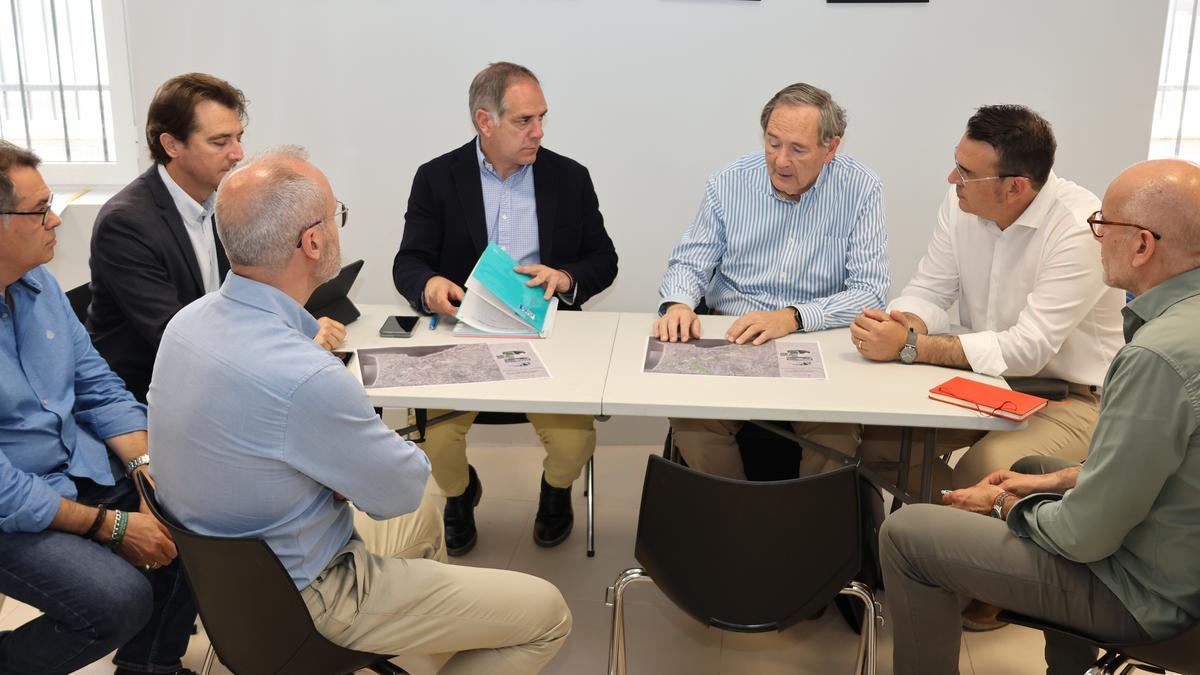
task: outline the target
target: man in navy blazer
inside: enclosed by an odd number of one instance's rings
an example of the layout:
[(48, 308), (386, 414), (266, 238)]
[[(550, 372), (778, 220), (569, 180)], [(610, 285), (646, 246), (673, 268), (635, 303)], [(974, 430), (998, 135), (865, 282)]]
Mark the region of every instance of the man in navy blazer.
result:
[[(463, 285), (489, 241), (499, 245), (521, 264), (517, 270), (531, 277), (530, 284), (544, 287), (547, 299), (557, 294), (561, 309), (578, 310), (583, 303), (612, 284), (617, 272), (617, 253), (605, 229), (589, 171), (578, 162), (540, 147), (547, 105), (537, 77), (524, 66), (499, 61), (477, 74), (470, 87), (469, 104), (477, 136), (474, 140), (419, 167), (410, 194), (402, 242), (392, 268), (396, 288), (418, 312), (453, 315), (464, 294)], [(555, 546), (567, 538), (574, 524), (569, 489), (595, 448), (595, 432), (589, 416), (528, 414), (547, 451), (533, 538), (540, 546)], [(473, 510), (481, 495), (481, 484), (475, 470), (467, 463), (465, 436), (478, 413), (469, 413), (429, 428), (423, 449), (429, 455), (435, 480), (448, 497), (444, 515), (448, 553), (461, 556), (472, 548), (477, 539)]]
[[(220, 78), (196, 72), (173, 77), (158, 89), (147, 112), (146, 139), (155, 164), (108, 201), (97, 216), (91, 242), (91, 298), (86, 325), (95, 346), (139, 401), (145, 402), (158, 345), (168, 322), (182, 307), (219, 287), (230, 267), (213, 220), (215, 192), (222, 178), (244, 157), (241, 142), (247, 105), (242, 92)], [(322, 333), (316, 340), (330, 350), (344, 338), (344, 327), (329, 319), (322, 319)]]

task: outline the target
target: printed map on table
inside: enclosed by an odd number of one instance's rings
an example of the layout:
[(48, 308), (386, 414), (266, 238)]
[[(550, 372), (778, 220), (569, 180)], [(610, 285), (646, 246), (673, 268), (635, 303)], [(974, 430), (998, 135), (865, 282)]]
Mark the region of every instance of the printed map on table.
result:
[(398, 347), (359, 350), (358, 355), (364, 386), (370, 388), (456, 384), (525, 379), (549, 378), (550, 374), (537, 352), (529, 342), (506, 342), (499, 343)]
[(827, 379), (819, 343), (775, 340), (764, 345), (756, 346), (748, 344), (740, 345), (721, 339), (700, 339), (682, 343), (662, 342), (650, 335), (647, 340), (643, 372), (694, 375), (815, 379)]

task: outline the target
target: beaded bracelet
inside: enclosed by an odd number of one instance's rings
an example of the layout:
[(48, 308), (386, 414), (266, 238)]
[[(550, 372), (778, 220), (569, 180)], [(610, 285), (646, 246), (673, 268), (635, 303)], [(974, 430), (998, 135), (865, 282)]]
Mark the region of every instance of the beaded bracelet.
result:
[(93, 522), (84, 535), (85, 539), (92, 539), (102, 526), (105, 520), (108, 509), (102, 505), (98, 507), (98, 512)]
[(120, 546), (123, 541), (126, 531), (128, 523), (128, 513), (118, 510), (116, 513), (113, 532), (108, 545), (109, 549), (115, 552)]

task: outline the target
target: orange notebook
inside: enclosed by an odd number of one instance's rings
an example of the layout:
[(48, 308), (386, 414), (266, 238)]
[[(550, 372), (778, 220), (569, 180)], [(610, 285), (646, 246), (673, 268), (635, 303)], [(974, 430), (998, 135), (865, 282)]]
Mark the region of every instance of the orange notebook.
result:
[(983, 413), (1016, 421), (1021, 421), (1045, 407), (1048, 403), (1047, 399), (959, 377), (955, 377), (929, 390), (929, 398), (963, 407)]

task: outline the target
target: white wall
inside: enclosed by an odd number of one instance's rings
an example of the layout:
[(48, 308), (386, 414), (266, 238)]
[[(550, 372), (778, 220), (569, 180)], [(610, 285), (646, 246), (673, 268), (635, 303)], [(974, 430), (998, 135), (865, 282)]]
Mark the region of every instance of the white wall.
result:
[(696, 211), (707, 174), (738, 155), (761, 148), (757, 118), (764, 100), (784, 85), (801, 79), (829, 89), (850, 114), (844, 148), (884, 178), (895, 293), (911, 273), (927, 242), (933, 212), (945, 188), (951, 153), (974, 106), (1014, 101), (1035, 107), (1055, 125), (1060, 145), (1057, 172), (1099, 193), (1121, 168), (1146, 156), (1166, 11), (1166, 0), (943, 0), (907, 5), (827, 5), (821, 0), (387, 0), (361, 1), (125, 0), (135, 109), (139, 125), (156, 86), (174, 74), (196, 69), (220, 75), (244, 90), (250, 100), (249, 150), (279, 143), (305, 144), (353, 213), (343, 236), (344, 257), (368, 260), (354, 294), (362, 302), (381, 302), (397, 297), (390, 279), (391, 258), (399, 244), (407, 195), (417, 165), (471, 138), (465, 91), (472, 76), (488, 62), (507, 58), (537, 71), (551, 107), (545, 144), (588, 165), (621, 260), (617, 283), (588, 307), (613, 311), (650, 311), (667, 256)]

